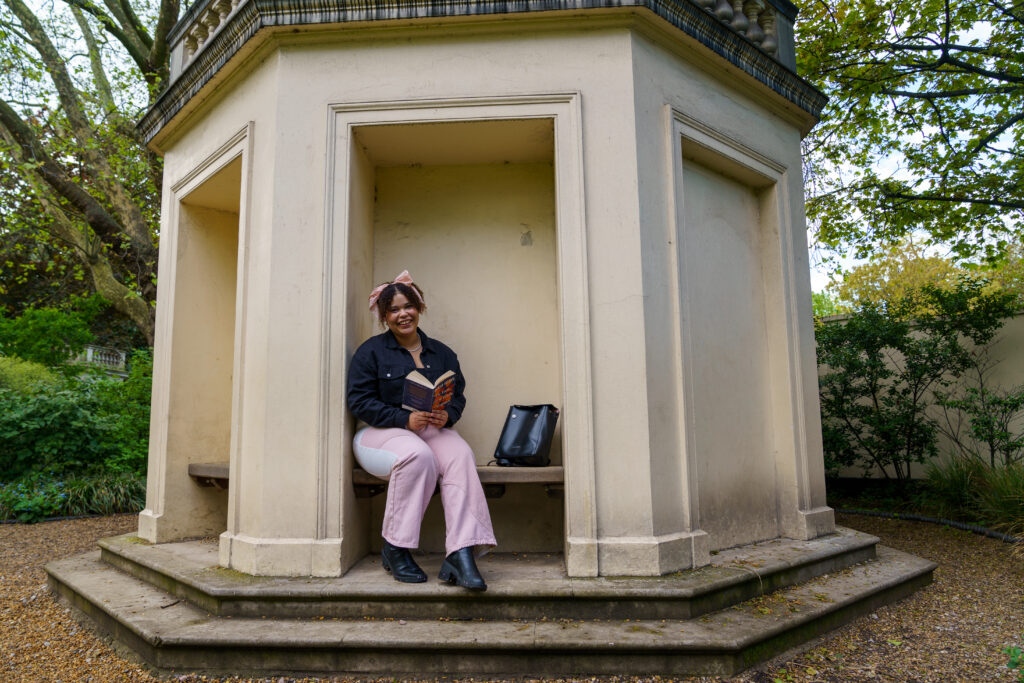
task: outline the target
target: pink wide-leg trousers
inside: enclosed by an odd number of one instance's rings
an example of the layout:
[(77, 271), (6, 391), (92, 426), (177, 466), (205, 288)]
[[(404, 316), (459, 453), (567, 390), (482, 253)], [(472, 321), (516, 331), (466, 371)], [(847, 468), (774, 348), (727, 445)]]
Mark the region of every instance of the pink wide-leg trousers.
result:
[(383, 538), (393, 545), (405, 548), (418, 548), (422, 519), (439, 480), (446, 527), (446, 550), (449, 554), (465, 547), (478, 546), (492, 547), (496, 544), (485, 496), (476, 470), (473, 452), (463, 438), (453, 429), (429, 426), (418, 432), (397, 428), (379, 428), (367, 427), (357, 432), (354, 441), (355, 455), (361, 466), (372, 474), (389, 480), (382, 532)]

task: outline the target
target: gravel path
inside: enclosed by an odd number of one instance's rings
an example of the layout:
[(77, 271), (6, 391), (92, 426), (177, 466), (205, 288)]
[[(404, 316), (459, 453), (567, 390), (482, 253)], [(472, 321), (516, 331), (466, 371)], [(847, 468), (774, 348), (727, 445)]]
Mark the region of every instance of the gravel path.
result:
[[(881, 609), (805, 647), (803, 652), (774, 660), (731, 680), (758, 683), (781, 681), (1017, 681), (1017, 673), (1007, 670), (1003, 648), (1024, 645), (1024, 559), (1012, 556), (1006, 544), (963, 532), (926, 524), (856, 516), (838, 516), (838, 523), (879, 536), (884, 544), (938, 562), (934, 584), (898, 604)], [(156, 681), (141, 666), (118, 655), (105, 643), (77, 624), (49, 594), (42, 566), (51, 560), (92, 550), (97, 539), (134, 530), (137, 520), (132, 514), (101, 518), (0, 527), (0, 681), (42, 681), (87, 682)], [(188, 682), (217, 680), (190, 674), (173, 679)], [(646, 677), (625, 680), (658, 681), (667, 679)]]

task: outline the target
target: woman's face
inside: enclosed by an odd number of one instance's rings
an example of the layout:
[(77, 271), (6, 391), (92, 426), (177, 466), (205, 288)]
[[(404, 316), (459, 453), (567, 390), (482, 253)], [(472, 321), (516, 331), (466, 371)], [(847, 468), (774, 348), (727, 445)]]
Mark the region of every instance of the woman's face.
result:
[(396, 293), (387, 309), (385, 318), (387, 326), (398, 339), (409, 338), (416, 333), (420, 313), (415, 304), (409, 301), (401, 292)]

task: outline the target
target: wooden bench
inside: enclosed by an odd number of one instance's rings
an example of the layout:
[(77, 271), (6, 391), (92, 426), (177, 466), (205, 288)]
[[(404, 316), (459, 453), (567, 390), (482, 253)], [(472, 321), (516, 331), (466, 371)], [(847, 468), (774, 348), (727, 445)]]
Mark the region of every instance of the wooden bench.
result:
[[(526, 484), (544, 485), (549, 495), (561, 495), (564, 479), (563, 466), (534, 467), (514, 467), (478, 466), (477, 470), (487, 498), (498, 498), (505, 494), (507, 485)], [(188, 468), (188, 474), (200, 486), (227, 489), (229, 482), (229, 465), (225, 463), (191, 463)], [(358, 467), (353, 469), (353, 483), (357, 497), (371, 497), (386, 491), (387, 482), (372, 475)]]

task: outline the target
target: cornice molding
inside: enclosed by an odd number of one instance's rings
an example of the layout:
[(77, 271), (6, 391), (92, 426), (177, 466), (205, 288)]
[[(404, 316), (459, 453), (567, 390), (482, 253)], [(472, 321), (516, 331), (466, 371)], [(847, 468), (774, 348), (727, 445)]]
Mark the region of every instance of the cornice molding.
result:
[[(260, 30), (285, 27), (348, 24), (355, 28), (358, 24), (496, 16), (520, 15), (542, 12), (584, 12), (590, 10), (645, 9), (667, 22), (815, 118), (828, 100), (821, 92), (739, 34), (708, 11), (687, 0), (419, 0), (399, 3), (387, 0), (243, 0), (141, 119), (137, 127), (144, 140), (149, 143)], [(180, 42), (184, 31), (209, 2), (194, 4), (170, 34)], [(785, 0), (772, 0), (771, 5), (783, 13)]]

